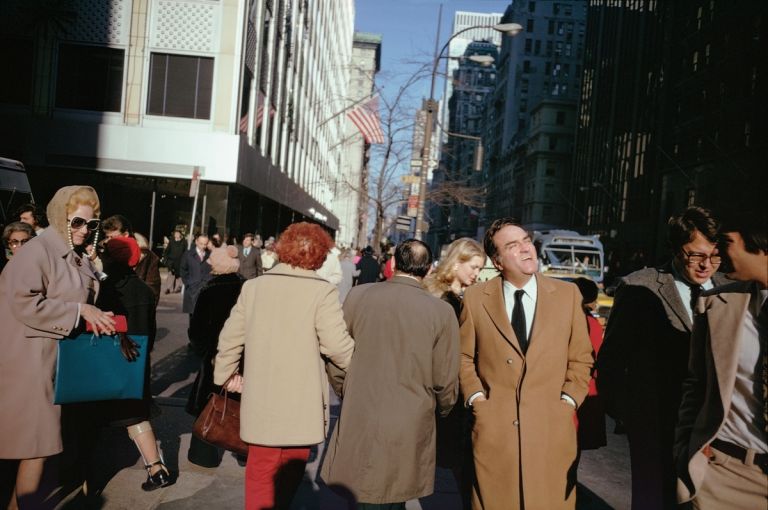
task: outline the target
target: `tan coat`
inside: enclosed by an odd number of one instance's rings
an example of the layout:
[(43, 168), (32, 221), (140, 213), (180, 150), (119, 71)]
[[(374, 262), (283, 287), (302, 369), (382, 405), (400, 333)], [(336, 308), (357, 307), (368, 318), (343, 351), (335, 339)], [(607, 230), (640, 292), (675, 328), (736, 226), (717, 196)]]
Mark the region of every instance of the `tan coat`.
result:
[[(53, 380), (58, 347), (57, 341), (69, 335), (79, 322), (78, 303), (93, 302), (99, 284), (88, 258), (82, 259), (71, 251), (60, 233), (62, 214), (65, 222), (65, 201), (52, 201), (47, 211), (52, 226), (22, 247), (4, 269), (0, 278), (0, 399), (2, 414), (0, 421), (0, 459), (20, 459), (51, 456), (62, 451), (60, 431), (60, 406), (53, 405)], [(60, 208), (60, 214), (51, 214), (52, 209)]]
[(701, 486), (708, 468), (708, 458), (702, 451), (717, 435), (724, 423), (731, 406), (739, 359), (739, 334), (753, 293), (758, 293), (754, 282), (735, 282), (706, 292), (698, 302), (691, 343), (691, 350), (688, 375), (683, 385), (683, 395), (676, 432), (675, 447), (675, 456), (678, 466), (677, 498), (680, 503), (691, 500)]
[(358, 502), (382, 504), (402, 502), (431, 494), (434, 489), (435, 463), (435, 410), (437, 406), (442, 415), (448, 414), (457, 398), (459, 354), (457, 322), (452, 308), (423, 289), (418, 281), (404, 276), (395, 276), (390, 281), (353, 287), (344, 304), (344, 313), (350, 332), (356, 339), (356, 350), (343, 387), (344, 398), (340, 418), (329, 443), (322, 471), (323, 480), (329, 485), (337, 485), (351, 491)]
[(562, 391), (580, 404), (586, 396), (592, 363), (592, 350), (581, 306), (581, 296), (576, 285), (537, 275), (537, 303), (527, 354), (523, 355), (506, 313), (501, 276), (467, 289), (460, 321), (462, 359), (460, 373), (461, 391), (467, 398), (480, 390), (488, 395), (488, 402), (475, 402), (475, 425), (472, 433), (477, 482), (472, 492), (473, 508), (508, 510), (522, 508), (520, 496), (524, 494), (525, 510), (546, 510), (573, 509), (575, 505), (576, 432), (573, 419), (574, 409), (559, 399)]
[(263, 276), (246, 282), (234, 307), (220, 334), (214, 372), (214, 384), (222, 385), (236, 369), (244, 350), (244, 386), (241, 404), (241, 437), (245, 442), (265, 446), (295, 446), (317, 444), (324, 440), (329, 419), (329, 391), (322, 355), (329, 358), (342, 369), (346, 369), (352, 357), (354, 342), (347, 332), (336, 288), (310, 271), (279, 264)]

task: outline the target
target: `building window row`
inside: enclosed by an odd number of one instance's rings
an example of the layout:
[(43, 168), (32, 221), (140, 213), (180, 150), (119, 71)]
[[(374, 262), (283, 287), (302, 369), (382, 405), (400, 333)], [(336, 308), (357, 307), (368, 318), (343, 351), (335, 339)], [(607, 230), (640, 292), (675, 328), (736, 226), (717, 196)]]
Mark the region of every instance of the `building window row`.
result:
[[(104, 112), (120, 112), (122, 108), (125, 70), (125, 50), (111, 47), (61, 43), (59, 47), (56, 72), (55, 107), (60, 108)], [(150, 55), (148, 95), (146, 113), (152, 115), (198, 119), (210, 119), (213, 81), (214, 59), (209, 57), (156, 53)], [(33, 44), (30, 40), (5, 39), (0, 46), (0, 62), (4, 67), (17, 70), (13, 80), (4, 80), (0, 87), (0, 103), (31, 105), (34, 71), (32, 66)]]

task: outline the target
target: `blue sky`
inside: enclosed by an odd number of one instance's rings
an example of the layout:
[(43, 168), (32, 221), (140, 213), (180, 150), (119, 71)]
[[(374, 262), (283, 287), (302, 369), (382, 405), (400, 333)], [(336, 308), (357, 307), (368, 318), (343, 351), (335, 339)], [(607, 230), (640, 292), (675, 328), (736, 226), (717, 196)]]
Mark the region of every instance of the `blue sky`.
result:
[[(440, 36), (440, 47), (450, 36), (455, 11), (485, 12), (504, 12), (512, 0), (355, 0), (355, 30), (381, 34), (383, 37), (381, 71), (377, 81), (384, 94), (396, 91), (401, 80), (412, 73), (417, 66), (416, 62), (429, 63), (434, 52), (438, 21), (439, 6), (443, 3), (443, 9)], [(428, 96), (429, 82), (425, 79), (421, 87), (415, 90), (417, 96)], [(438, 91), (443, 89), (438, 82)], [(415, 106), (420, 102), (414, 98)]]

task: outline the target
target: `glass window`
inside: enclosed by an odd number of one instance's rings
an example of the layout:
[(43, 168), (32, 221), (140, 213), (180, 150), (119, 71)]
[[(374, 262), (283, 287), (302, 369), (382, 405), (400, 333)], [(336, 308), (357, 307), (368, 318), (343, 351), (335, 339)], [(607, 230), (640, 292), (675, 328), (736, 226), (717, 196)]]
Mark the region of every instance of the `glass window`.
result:
[(151, 55), (150, 68), (149, 97), (147, 110), (148, 114), (165, 116), (204, 119), (210, 119), (214, 58), (154, 53)]
[(59, 46), (59, 56), (56, 86), (56, 107), (98, 111), (121, 112), (124, 59), (124, 50), (106, 47), (66, 44)]
[(33, 44), (31, 40), (13, 39), (0, 39), (0, 69), (13, 70), (13, 79), (0, 79), (0, 103), (6, 103), (27, 105), (31, 104), (33, 65)]
[(527, 29), (526, 27), (527, 32), (533, 32), (534, 30), (534, 19), (528, 19), (527, 22)]

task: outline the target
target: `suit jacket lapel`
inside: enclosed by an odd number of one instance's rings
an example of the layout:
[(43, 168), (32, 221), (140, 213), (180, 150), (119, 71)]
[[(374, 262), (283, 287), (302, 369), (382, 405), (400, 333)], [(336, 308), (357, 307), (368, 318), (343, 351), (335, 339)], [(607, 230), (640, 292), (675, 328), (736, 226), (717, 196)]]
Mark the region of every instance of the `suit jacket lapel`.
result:
[[(547, 342), (549, 338), (555, 338), (550, 332), (550, 327), (555, 324), (556, 318), (563, 317), (564, 313), (568, 313), (568, 311), (558, 310), (559, 303), (555, 292), (555, 288), (548, 279), (537, 273), (535, 276), (537, 279), (537, 298), (535, 312), (529, 337), (530, 342), (526, 355), (528, 363), (532, 363), (535, 358), (547, 348)], [(540, 317), (544, 318), (542, 321), (536, 320)]]
[(660, 272), (657, 279), (658, 287), (658, 293), (665, 302), (667, 308), (673, 311), (678, 317), (688, 332), (692, 330), (692, 323), (686, 307), (683, 303), (675, 284), (674, 278), (671, 273), (665, 272)]
[(751, 295), (748, 291), (743, 293), (735, 293), (719, 294), (713, 297), (707, 306), (707, 321), (709, 326), (712, 352), (717, 379), (724, 411), (727, 415), (730, 404), (738, 363), (741, 326), (749, 304)]
[(483, 302), (483, 306), (494, 324), (506, 341), (522, 356), (522, 351), (519, 343), (514, 333), (510, 322), (506, 312), (503, 290), (503, 281), (502, 277), (497, 277), (488, 283), (485, 289), (485, 296)]

